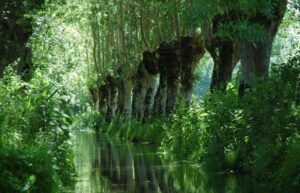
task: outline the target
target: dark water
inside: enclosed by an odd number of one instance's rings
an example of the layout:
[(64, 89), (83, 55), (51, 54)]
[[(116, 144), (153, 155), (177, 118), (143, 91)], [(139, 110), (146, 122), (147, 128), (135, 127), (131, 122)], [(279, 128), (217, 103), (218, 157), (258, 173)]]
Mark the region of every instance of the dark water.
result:
[(129, 143), (119, 142), (118, 140), (109, 138), (109, 137), (85, 131), (77, 131), (74, 136), (76, 148), (76, 167), (78, 170), (78, 182), (76, 186), (76, 193), (244, 193), (253, 192), (251, 187), (245, 178), (238, 177), (232, 174), (219, 173), (209, 174), (203, 171), (199, 165), (181, 160), (175, 160), (157, 151), (152, 147), (148, 145), (134, 145)]

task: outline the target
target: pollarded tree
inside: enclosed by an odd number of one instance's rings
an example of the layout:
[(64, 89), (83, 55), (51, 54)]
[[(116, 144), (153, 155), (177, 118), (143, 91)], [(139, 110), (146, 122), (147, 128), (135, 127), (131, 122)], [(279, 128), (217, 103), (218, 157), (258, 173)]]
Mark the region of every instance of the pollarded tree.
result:
[[(261, 78), (266, 79), (268, 76), (272, 45), (274, 39), (285, 12), (287, 4), (287, 0), (271, 0), (261, 1), (257, 0), (249, 1), (242, 1), (238, 0), (230, 1), (215, 1), (202, 0), (198, 1), (194, 1), (194, 6), (189, 9), (190, 17), (193, 21), (200, 22), (203, 24), (208, 24), (211, 26), (216, 18), (221, 16), (220, 21), (222, 22), (217, 22), (217, 26), (212, 38), (217, 37), (224, 41), (230, 40), (239, 44), (241, 63), (241, 82), (240, 91), (242, 94), (245, 87), (252, 86), (257, 78)], [(219, 51), (219, 58), (221, 55)], [(233, 16), (233, 18), (227, 16)]]
[[(98, 87), (104, 84), (109, 91), (107, 103), (114, 100), (109, 99), (118, 95), (118, 105), (117, 112), (124, 113), (127, 120), (130, 120), (131, 114), (131, 106), (133, 106), (133, 114), (141, 120), (149, 116), (153, 106), (158, 73), (160, 76), (160, 80), (158, 96), (158, 103), (161, 114), (171, 113), (179, 95), (179, 86), (181, 82), (183, 88), (181, 93), (187, 92), (186, 96), (191, 95), (193, 80), (192, 73), (197, 62), (203, 54), (202, 44), (201, 41), (195, 41), (194, 37), (188, 37), (191, 31), (189, 27), (181, 25), (182, 21), (180, 15), (180, 11), (187, 1), (183, 0), (153, 1), (138, 0), (120, 1), (111, 1), (105, 0), (97, 1), (91, 0), (90, 13), (91, 28), (93, 40), (93, 52), (94, 68), (96, 80), (99, 83)], [(107, 80), (108, 75), (118, 80), (118, 92), (111, 93), (113, 89), (108, 85), (112, 85)], [(107, 104), (109, 112), (115, 108), (109, 107), (113, 104)], [(134, 85), (133, 99), (131, 99), (132, 88)], [(193, 40), (185, 42), (182, 39)], [(184, 81), (180, 81), (180, 75)], [(183, 97), (187, 99), (192, 97)], [(187, 56), (187, 53), (192, 55)]]
[(240, 89), (240, 93), (243, 94), (245, 88), (254, 85), (255, 78), (260, 78), (264, 79), (268, 78), (269, 72), (269, 68), (271, 55), (273, 42), (285, 13), (287, 4), (287, 0), (272, 0), (274, 1), (269, 1), (265, 4), (263, 4), (260, 8), (252, 10), (256, 13), (249, 14), (249, 22), (250, 24), (259, 26), (265, 33), (262, 40), (259, 41), (254, 44), (254, 43), (248, 40), (242, 41), (240, 45), (241, 49), (241, 72)]

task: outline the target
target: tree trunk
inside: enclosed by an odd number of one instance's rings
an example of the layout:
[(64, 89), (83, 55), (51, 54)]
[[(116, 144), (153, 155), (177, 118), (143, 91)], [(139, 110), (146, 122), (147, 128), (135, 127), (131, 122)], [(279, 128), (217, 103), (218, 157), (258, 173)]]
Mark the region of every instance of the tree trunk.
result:
[(108, 91), (107, 100), (107, 109), (105, 118), (106, 122), (106, 123), (110, 123), (112, 119), (113, 110), (112, 99), (112, 88), (109, 87), (107, 91)]
[[(133, 92), (133, 113), (132, 111), (133, 116), (138, 118), (139, 116), (140, 111), (143, 92), (144, 88), (143, 87), (143, 80), (142, 80), (144, 75), (143, 74), (143, 66), (142, 61), (138, 66), (137, 73), (136, 71), (135, 78), (135, 84)], [(145, 90), (144, 92), (146, 92)]]
[(205, 50), (204, 45), (204, 41), (196, 37), (181, 37), (180, 40), (180, 56), (181, 70), (180, 74), (181, 80), (181, 93), (180, 95), (184, 102), (188, 105), (191, 103), (192, 94), (193, 90), (193, 86), (195, 81), (194, 75), (193, 74), (200, 59), (204, 56)]
[(209, 49), (208, 50), (212, 57), (214, 62), (214, 66), (213, 71), (211, 86), (210, 85), (211, 90), (225, 90), (228, 83), (231, 80), (232, 76), (233, 69), (234, 69), (240, 57), (239, 56), (240, 51), (239, 48), (238, 44), (232, 41), (224, 41), (220, 40), (218, 44), (213, 46), (213, 48)]
[(115, 116), (116, 111), (118, 104), (118, 96), (117, 79), (115, 78), (110, 75), (106, 77), (106, 81), (105, 81), (107, 89), (107, 105), (106, 120), (108, 123), (112, 121), (112, 120)]
[(184, 102), (188, 105), (192, 104), (191, 103), (193, 90), (193, 87), (195, 80), (193, 73), (194, 70), (192, 69), (187, 69), (186, 71), (182, 73), (181, 78), (181, 96)]
[(124, 109), (125, 103), (124, 105), (125, 100), (124, 98), (125, 92), (125, 88), (124, 84), (125, 84), (123, 80), (120, 80), (120, 82), (118, 86), (118, 105), (117, 112), (118, 114), (122, 114), (124, 113)]
[(215, 34), (217, 31), (219, 23), (224, 23), (237, 20), (237, 14), (230, 12), (221, 15), (217, 15), (214, 17), (212, 22), (208, 21), (204, 22), (202, 28), (205, 38), (205, 46), (207, 50), (210, 54), (213, 59), (214, 63), (212, 78), (210, 88), (212, 91), (217, 90), (225, 90), (228, 83), (231, 79), (233, 70), (237, 63), (239, 59), (239, 48), (238, 43), (231, 40), (226, 40), (222, 39)]
[(167, 84), (166, 77), (162, 76), (160, 78), (160, 84), (159, 95), (158, 99), (159, 99), (158, 105), (159, 103), (158, 110), (159, 110), (158, 113), (162, 115), (165, 115), (166, 113), (167, 94)]
[(142, 91), (140, 91), (141, 87), (141, 84), (140, 79), (139, 81), (136, 77), (135, 80), (135, 84), (133, 89), (132, 104), (133, 104), (132, 109), (132, 116), (136, 117), (137, 115), (137, 106), (136, 102), (140, 92)]
[(97, 88), (93, 87), (92, 87), (88, 89), (90, 94), (91, 99), (91, 103), (90, 104), (95, 111), (99, 111), (99, 92)]
[(169, 79), (167, 82), (167, 95), (166, 108), (166, 112), (167, 114), (171, 114), (173, 112), (175, 104), (177, 103), (178, 94), (179, 86), (179, 74), (178, 74), (176, 79)]
[(132, 110), (132, 91), (133, 87), (132, 80), (127, 80), (125, 81), (124, 82), (124, 109), (125, 119), (126, 121), (130, 121), (131, 120)]
[[(150, 111), (151, 111), (153, 104), (154, 96), (153, 91), (155, 87), (157, 76), (157, 75), (150, 74), (146, 68), (145, 69), (144, 63), (141, 63), (138, 70), (136, 78), (136, 85), (135, 87), (133, 104), (134, 108), (134, 114), (137, 118), (137, 119), (141, 121), (144, 119), (145, 111), (147, 108), (149, 112)], [(147, 117), (148, 115), (150, 113), (147, 113)], [(147, 103), (146, 99), (148, 99)]]
[(164, 115), (166, 114), (166, 110), (167, 94), (167, 86), (166, 75), (165, 77), (162, 73), (161, 75), (160, 73), (159, 86), (156, 93), (154, 101), (153, 109), (152, 111), (154, 116)]
[(98, 98), (99, 96), (98, 102), (99, 100), (98, 104), (98, 108), (101, 115), (105, 118), (104, 121), (106, 118), (105, 116), (107, 115), (108, 107), (108, 89), (106, 85), (102, 85), (101, 87), (100, 85), (99, 91)]
[(267, 80), (269, 73), (269, 68), (273, 42), (284, 15), (286, 8), (287, 4), (287, 0), (280, 0), (274, 8), (275, 20), (271, 20), (262, 15), (258, 15), (251, 20), (256, 23), (262, 25), (265, 29), (267, 33), (264, 41), (256, 43), (255, 46), (253, 43), (244, 41), (245, 42), (241, 42), (241, 75), (239, 93), (242, 97), (246, 88), (250, 88), (255, 86), (255, 81), (258, 79)]
[(271, 54), (272, 41), (269, 37), (268, 39), (270, 39), (264, 42), (258, 43), (255, 45), (249, 42), (242, 42), (241, 45), (241, 65), (242, 63), (241, 70), (241, 82), (242, 82), (247, 85), (254, 85), (254, 82), (256, 78), (268, 79), (269, 66)]
[(160, 75), (160, 84), (159, 95), (155, 98), (160, 99), (159, 106), (159, 114), (165, 115), (167, 113), (171, 113), (177, 100), (178, 95), (179, 81), (178, 81), (180, 74), (180, 67), (178, 43), (174, 40), (170, 42), (165, 42), (161, 43), (157, 51), (155, 52), (159, 55), (157, 64)]
[(258, 43), (255, 46), (253, 43), (249, 42), (242, 42), (241, 45), (241, 70), (240, 85), (239, 92), (240, 96), (243, 96), (244, 94), (245, 89), (249, 88), (254, 87), (256, 79), (260, 79), (265, 80), (268, 78), (269, 71), (269, 67), (271, 55), (272, 45), (273, 41), (271, 37), (272, 36), (268, 37), (266, 41)]
[(157, 91), (157, 78), (155, 78), (153, 84), (148, 88), (145, 99), (144, 116), (144, 120), (148, 119), (149, 118), (150, 118), (152, 110), (153, 110), (154, 101), (155, 95)]
[(134, 100), (134, 109), (135, 115), (138, 120), (142, 120), (143, 118), (144, 101), (146, 95), (147, 89), (145, 83), (142, 83), (145, 81), (141, 80), (143, 79), (143, 77), (139, 77), (142, 78), (140, 79), (138, 84), (136, 88), (136, 98)]

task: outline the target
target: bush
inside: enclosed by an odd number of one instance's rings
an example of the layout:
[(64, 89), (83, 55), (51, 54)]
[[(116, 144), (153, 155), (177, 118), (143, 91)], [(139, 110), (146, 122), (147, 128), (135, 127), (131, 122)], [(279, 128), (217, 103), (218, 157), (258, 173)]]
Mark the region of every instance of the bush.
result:
[(7, 146), (1, 149), (0, 154), (0, 167), (1, 171), (0, 177), (1, 187), (1, 191), (8, 193), (22, 192), (26, 192), (37, 193), (42, 192), (47, 193), (58, 192), (58, 181), (59, 179), (54, 168), (54, 160), (52, 156), (49, 152), (49, 147), (33, 146), (24, 145), (26, 146)]
[(30, 82), (24, 82), (9, 69), (0, 81), (0, 166), (0, 192), (11, 192), (15, 193), (20, 192), (47, 192), (51, 193), (58, 192), (72, 192), (74, 185), (74, 180), (73, 151), (71, 146), (69, 133), (72, 113), (70, 110), (70, 105), (63, 92), (54, 88), (44, 80), (42, 76), (37, 72)]

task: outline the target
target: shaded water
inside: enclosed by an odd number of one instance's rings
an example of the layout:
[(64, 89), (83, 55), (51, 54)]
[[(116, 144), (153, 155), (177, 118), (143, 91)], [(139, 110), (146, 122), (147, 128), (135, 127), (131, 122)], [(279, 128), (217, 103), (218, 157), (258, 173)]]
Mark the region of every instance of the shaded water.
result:
[(76, 193), (241, 193), (250, 192), (250, 185), (246, 186), (246, 179), (237, 177), (232, 174), (209, 174), (203, 171), (200, 166), (181, 160), (175, 160), (158, 152), (152, 147), (148, 145), (135, 145), (123, 142), (95, 133), (84, 131), (77, 131), (75, 134), (76, 158), (76, 167), (78, 171), (78, 182), (76, 185)]

